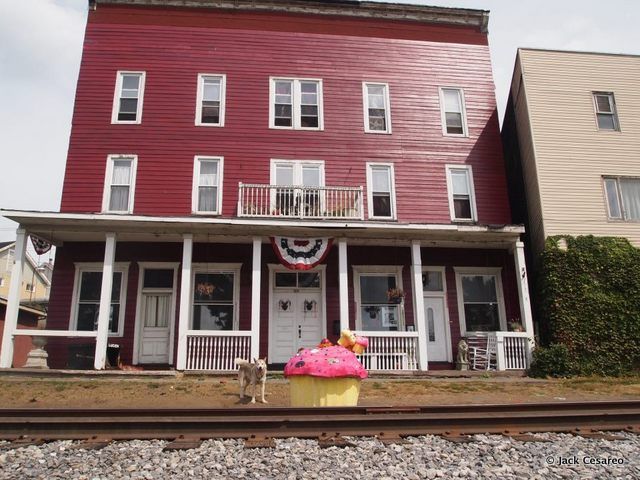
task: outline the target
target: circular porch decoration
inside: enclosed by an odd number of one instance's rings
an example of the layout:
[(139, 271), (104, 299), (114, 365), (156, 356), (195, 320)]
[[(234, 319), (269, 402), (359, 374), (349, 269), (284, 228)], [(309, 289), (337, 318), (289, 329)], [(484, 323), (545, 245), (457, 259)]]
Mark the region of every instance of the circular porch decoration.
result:
[(271, 242), (281, 264), (292, 270), (308, 270), (314, 267), (323, 261), (329, 251), (333, 241), (331, 238), (309, 239), (296, 239), (284, 237), (271, 237)]

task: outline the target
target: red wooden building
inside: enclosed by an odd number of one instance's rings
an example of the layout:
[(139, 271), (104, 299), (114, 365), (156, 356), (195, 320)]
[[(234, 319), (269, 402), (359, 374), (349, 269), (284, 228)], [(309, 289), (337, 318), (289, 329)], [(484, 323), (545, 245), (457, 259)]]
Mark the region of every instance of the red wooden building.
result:
[[(19, 241), (31, 233), (58, 245), (48, 320), (50, 366), (66, 367), (73, 343), (95, 342), (95, 368), (104, 368), (106, 344), (119, 344), (123, 363), (191, 370), (231, 370), (234, 357), (267, 356), (271, 364), (284, 363), (299, 347), (314, 345), (348, 327), (371, 338), (363, 360), (371, 370), (451, 368), (461, 336), (485, 336), (495, 343), (498, 368), (523, 368), (533, 336), (520, 227), (511, 224), (487, 36), (488, 11), (347, 1), (265, 0), (135, 1), (97, 0), (90, 3), (60, 212), (3, 212), (20, 224)], [(290, 268), (301, 261), (310, 269)]]

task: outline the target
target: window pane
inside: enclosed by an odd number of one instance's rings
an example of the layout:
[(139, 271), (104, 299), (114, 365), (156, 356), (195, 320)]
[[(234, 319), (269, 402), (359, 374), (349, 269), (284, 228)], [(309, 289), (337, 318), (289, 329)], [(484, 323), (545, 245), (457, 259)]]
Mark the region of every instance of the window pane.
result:
[(302, 169), (302, 185), (307, 186), (320, 186), (320, 168), (317, 166), (303, 166)]
[(400, 329), (399, 320), (400, 320), (399, 309), (398, 305), (363, 305), (360, 312), (362, 323), (362, 329), (366, 331), (397, 331)]
[(221, 302), (233, 302), (234, 273), (201, 273), (195, 275), (194, 290), (194, 301), (198, 303), (207, 303), (212, 301)]
[(208, 101), (220, 101), (220, 79), (205, 78), (203, 88), (203, 100)]
[(498, 308), (497, 304), (493, 303), (494, 304), (465, 304), (464, 308), (465, 312), (465, 322), (467, 331), (500, 331)]
[(610, 130), (615, 130), (616, 128), (614, 116), (610, 114), (605, 114), (599, 113), (597, 116), (598, 125), (599, 129)]
[(173, 283), (174, 271), (171, 269), (145, 269), (144, 271), (143, 288), (173, 288)]
[(102, 277), (102, 272), (81, 272), (81, 281), (80, 294), (79, 298), (80, 302), (87, 301), (95, 301), (99, 302), (100, 296)]
[(454, 200), (454, 213), (456, 219), (472, 219), (471, 205), (468, 197), (455, 197)]
[(170, 295), (152, 295), (150, 296), (144, 296), (145, 300), (144, 313), (145, 313), (144, 322), (144, 327), (164, 327), (168, 326), (170, 313)]
[(384, 111), (385, 107), (384, 96), (380, 95), (369, 95), (368, 100), (370, 109), (383, 109)]
[(304, 94), (309, 93), (313, 93), (313, 94), (317, 93), (318, 86), (318, 82), (301, 82), (300, 87), (301, 85), (301, 93)]
[(275, 279), (276, 287), (295, 287), (297, 286), (296, 282), (297, 278), (296, 273), (275, 273)]
[(435, 335), (435, 331), (434, 312), (433, 308), (429, 307), (427, 310), (427, 319), (428, 341), (433, 342), (437, 341), (436, 340)]
[(386, 122), (384, 117), (381, 118), (372, 116), (370, 112), (369, 123), (369, 129), (372, 130), (381, 131), (385, 131), (386, 129)]
[(301, 104), (304, 105), (317, 105), (318, 101), (317, 100), (317, 94), (313, 93), (302, 93), (301, 98)]
[(320, 288), (320, 275), (317, 273), (298, 273), (298, 286), (301, 288)]
[(390, 169), (387, 167), (373, 167), (372, 170), (372, 192), (390, 192), (390, 181), (389, 177)]
[(386, 217), (391, 217), (391, 202), (390, 195), (382, 193), (374, 193), (372, 197), (373, 203), (373, 216)]
[(438, 271), (429, 271), (422, 274), (422, 282), (424, 291), (443, 291), (442, 273)]
[(109, 210), (115, 212), (128, 212), (129, 190), (129, 186), (112, 186), (109, 204)]
[(198, 192), (198, 212), (217, 212), (217, 187), (199, 187)]
[(275, 181), (276, 185), (286, 185), (286, 186), (294, 184), (293, 175), (293, 166), (289, 165), (276, 165), (276, 177)]
[(596, 98), (597, 110), (598, 112), (607, 113), (607, 112), (612, 113), (613, 111), (611, 104), (611, 99), (609, 95), (596, 95), (595, 98)]
[(497, 302), (496, 285), (496, 277), (493, 275), (470, 275), (468, 276), (463, 276), (462, 278), (463, 298), (464, 302)]
[(463, 134), (464, 132), (462, 124), (462, 115), (458, 113), (445, 113), (446, 121), (446, 129), (447, 133), (452, 134)]
[(391, 288), (396, 288), (396, 279), (395, 275), (363, 275), (360, 277), (361, 299), (363, 304), (369, 303), (378, 304), (388, 304), (387, 290)]
[(275, 91), (276, 95), (291, 95), (292, 91), (292, 82), (288, 81), (277, 81)]
[(118, 115), (118, 121), (135, 121), (137, 116), (137, 99), (120, 99), (120, 109)]
[(217, 186), (218, 182), (217, 178), (218, 166), (218, 161), (206, 161), (200, 160), (200, 186)]
[(207, 101), (203, 102), (201, 119), (201, 123), (207, 123), (216, 124), (220, 123), (220, 114), (219, 102)]
[(640, 220), (640, 179), (621, 178), (620, 181), (620, 185), (625, 214), (626, 219), (636, 220)]
[(616, 179), (605, 179), (604, 183), (605, 183), (609, 213), (610, 218), (622, 218), (619, 202), (617, 183)]
[(308, 128), (315, 128), (319, 126), (318, 117), (316, 116), (302, 116), (301, 119), (301, 127)]
[(141, 75), (130, 75), (126, 74), (122, 76), (122, 89), (137, 90), (139, 86), (140, 76)]
[(370, 97), (373, 96), (380, 96), (380, 97), (384, 96), (385, 89), (386, 87), (382, 85), (367, 85), (367, 90)]
[(301, 114), (303, 117), (306, 116), (316, 116), (317, 118), (318, 112), (318, 107), (316, 106), (306, 105), (302, 105), (301, 108)]
[(469, 188), (467, 170), (451, 170), (451, 176), (453, 195), (467, 195), (470, 193)]
[(459, 91), (450, 89), (444, 89), (443, 93), (445, 104), (445, 112), (455, 112), (460, 113), (462, 112)]
[(99, 303), (94, 303), (82, 304), (82, 303), (78, 305), (77, 329), (79, 331), (93, 331), (97, 329), (97, 325), (99, 309)]
[(131, 160), (114, 160), (113, 164), (112, 185), (130, 185), (131, 165), (132, 164)]
[(210, 305), (202, 304), (193, 306), (193, 330), (233, 330), (233, 305)]
[(276, 95), (275, 98), (275, 103), (278, 104), (289, 104), (289, 106), (292, 102), (291, 99), (292, 101), (291, 95)]

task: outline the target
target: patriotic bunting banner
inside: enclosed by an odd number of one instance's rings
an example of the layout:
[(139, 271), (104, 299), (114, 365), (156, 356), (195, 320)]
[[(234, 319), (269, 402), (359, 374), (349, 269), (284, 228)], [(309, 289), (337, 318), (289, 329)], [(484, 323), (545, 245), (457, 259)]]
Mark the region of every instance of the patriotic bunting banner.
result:
[(275, 252), (282, 264), (288, 268), (294, 270), (308, 270), (322, 262), (328, 253), (333, 240), (329, 238), (313, 239), (297, 239), (282, 237), (271, 237), (271, 242)]
[(34, 235), (30, 235), (31, 241), (33, 245), (35, 251), (38, 255), (42, 255), (50, 250), (52, 246), (49, 242)]

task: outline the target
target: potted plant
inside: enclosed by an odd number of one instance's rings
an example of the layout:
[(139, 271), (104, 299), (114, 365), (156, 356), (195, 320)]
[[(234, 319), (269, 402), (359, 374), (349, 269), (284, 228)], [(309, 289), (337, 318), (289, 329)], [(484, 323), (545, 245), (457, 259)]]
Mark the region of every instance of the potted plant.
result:
[(405, 294), (401, 289), (395, 288), (391, 288), (387, 290), (387, 297), (389, 302), (392, 303), (399, 304), (403, 301)]
[(518, 318), (513, 318), (509, 323), (509, 330), (513, 332), (524, 332), (524, 328), (522, 324), (520, 323), (520, 319)]

